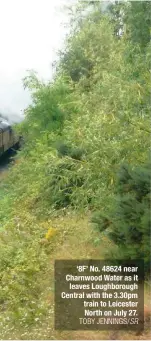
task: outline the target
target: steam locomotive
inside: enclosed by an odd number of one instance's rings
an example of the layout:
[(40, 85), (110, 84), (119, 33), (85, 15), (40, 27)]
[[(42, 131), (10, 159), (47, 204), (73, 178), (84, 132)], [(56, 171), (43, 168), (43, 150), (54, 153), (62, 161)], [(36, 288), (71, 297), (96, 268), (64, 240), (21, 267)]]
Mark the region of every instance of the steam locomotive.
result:
[(12, 127), (7, 121), (1, 120), (0, 121), (0, 157), (6, 152), (10, 149), (12, 148), (17, 149), (20, 147), (21, 137), (16, 135), (12, 128)]

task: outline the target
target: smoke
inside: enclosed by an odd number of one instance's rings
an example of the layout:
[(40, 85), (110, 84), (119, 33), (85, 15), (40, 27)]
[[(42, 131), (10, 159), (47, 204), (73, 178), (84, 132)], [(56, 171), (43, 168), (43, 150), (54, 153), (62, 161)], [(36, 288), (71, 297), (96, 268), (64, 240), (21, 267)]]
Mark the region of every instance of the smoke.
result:
[(31, 102), (30, 94), (26, 91), (25, 92), (23, 88), (21, 83), (18, 79), (14, 82), (12, 82), (8, 83), (3, 80), (3, 84), (0, 80), (0, 117), (8, 121), (10, 124), (19, 123), (24, 120), (24, 111), (28, 106)]
[(19, 123), (23, 121), (24, 119), (24, 111), (22, 111), (19, 113), (15, 113), (8, 110), (5, 111), (7, 112), (0, 112), (0, 121), (1, 119), (4, 120), (8, 121), (11, 124)]

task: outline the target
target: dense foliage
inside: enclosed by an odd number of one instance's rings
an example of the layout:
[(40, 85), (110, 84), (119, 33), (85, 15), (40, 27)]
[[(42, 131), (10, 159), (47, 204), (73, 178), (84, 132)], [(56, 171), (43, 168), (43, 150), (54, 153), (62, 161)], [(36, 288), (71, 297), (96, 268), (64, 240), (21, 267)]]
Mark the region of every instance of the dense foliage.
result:
[[(44, 318), (48, 312), (43, 301), (43, 292), (49, 267), (49, 257), (56, 244), (52, 244), (49, 237), (54, 236), (56, 231), (50, 230), (51, 220), (54, 214), (69, 210), (95, 213), (93, 220), (98, 224), (101, 231), (106, 230), (108, 236), (119, 246), (121, 258), (144, 257), (147, 271), (150, 253), (148, 244), (149, 230), (149, 176), (148, 155), (150, 144), (150, 35), (150, 19), (151, 5), (150, 1), (117, 2), (104, 9), (101, 2), (89, 1), (79, 1), (74, 10), (71, 22), (71, 32), (67, 39), (65, 49), (61, 52), (54, 79), (50, 82), (44, 83), (39, 80), (35, 72), (31, 72), (24, 80), (24, 86), (31, 90), (32, 104), (27, 108), (25, 120), (17, 128), (24, 136), (25, 144), (23, 150), (18, 153), (15, 164), (5, 179), (2, 179), (0, 186), (0, 238), (0, 273), (1, 279), (0, 302), (3, 313), (1, 324), (3, 328), (3, 337), (7, 336), (12, 328), (28, 330), (28, 326)], [(4, 320), (10, 317), (11, 323)]]
[[(114, 209), (110, 212), (108, 212), (108, 216), (103, 216), (101, 211), (96, 213), (93, 217), (92, 221), (96, 224), (101, 232), (109, 228), (108, 236), (119, 246), (119, 255), (124, 259), (144, 259), (145, 268), (146, 272), (150, 272), (150, 223), (151, 225), (150, 216), (151, 180), (150, 163), (134, 169), (127, 165), (122, 165), (118, 177), (116, 192)], [(116, 253), (115, 258), (118, 258)]]

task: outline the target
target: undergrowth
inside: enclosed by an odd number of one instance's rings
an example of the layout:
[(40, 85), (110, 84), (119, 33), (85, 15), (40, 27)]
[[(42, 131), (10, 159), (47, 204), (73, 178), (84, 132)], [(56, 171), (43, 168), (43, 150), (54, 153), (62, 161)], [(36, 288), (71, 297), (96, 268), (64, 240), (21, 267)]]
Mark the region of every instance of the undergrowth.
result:
[[(82, 332), (71, 333), (53, 331), (54, 293), (53, 259), (87, 258), (125, 257), (125, 246), (129, 259), (140, 255), (133, 252), (132, 231), (133, 209), (131, 205), (126, 226), (123, 209), (117, 222), (117, 193), (123, 198), (125, 187), (118, 188), (118, 173), (123, 164), (127, 164), (134, 182), (132, 192), (126, 195), (126, 204), (131, 204), (130, 195), (134, 198), (139, 192), (134, 185), (135, 184), (144, 191), (148, 178), (143, 188), (140, 174), (148, 159), (150, 144), (150, 64), (149, 15), (151, 8), (150, 2), (136, 2), (116, 3), (108, 8), (105, 12), (101, 10), (101, 2), (87, 2), (79, 1), (71, 21), (71, 31), (67, 39), (65, 48), (60, 55), (53, 80), (45, 84), (32, 71), (22, 82), (31, 91), (32, 103), (25, 112), (25, 119), (15, 130), (24, 136), (24, 147), (17, 155), (6, 176), (0, 178), (0, 325), (1, 339), (58, 339), (75, 338), (110, 339), (111, 335), (107, 332), (89, 334)], [(140, 211), (139, 229), (141, 233), (141, 256), (148, 262), (150, 255), (148, 247), (148, 209), (149, 201), (145, 196)], [(145, 20), (145, 37), (139, 30)], [(99, 229), (95, 228), (92, 223), (92, 213), (94, 217)], [(121, 14), (123, 25), (119, 36), (119, 28), (121, 24)], [(136, 336), (130, 333), (126, 335), (128, 339)], [(121, 243), (122, 237), (124, 232), (124, 247)], [(138, 211), (140, 206), (137, 201)]]

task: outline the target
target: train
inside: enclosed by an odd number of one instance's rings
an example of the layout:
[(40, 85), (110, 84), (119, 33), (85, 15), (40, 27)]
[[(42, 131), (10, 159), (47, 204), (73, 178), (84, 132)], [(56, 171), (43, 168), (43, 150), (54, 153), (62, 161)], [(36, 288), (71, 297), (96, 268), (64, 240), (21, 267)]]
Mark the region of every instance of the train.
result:
[(17, 135), (14, 131), (11, 125), (7, 121), (0, 119), (0, 157), (2, 156), (8, 151), (13, 148), (16, 149), (20, 148), (21, 142), (21, 136), (17, 136)]

